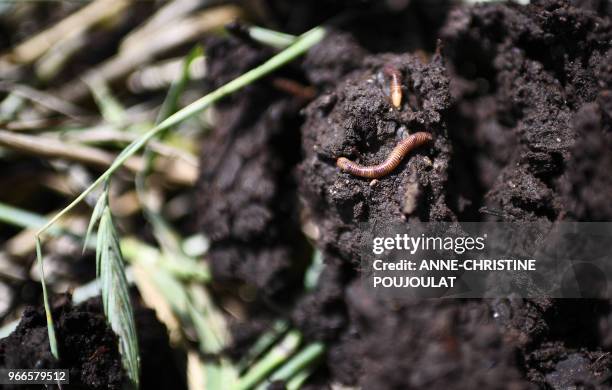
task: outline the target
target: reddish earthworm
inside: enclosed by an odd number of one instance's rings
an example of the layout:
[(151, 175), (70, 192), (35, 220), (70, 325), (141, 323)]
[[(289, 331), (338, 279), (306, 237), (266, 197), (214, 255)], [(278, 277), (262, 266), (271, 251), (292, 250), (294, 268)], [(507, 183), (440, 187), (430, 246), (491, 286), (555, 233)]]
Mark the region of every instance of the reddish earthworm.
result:
[(341, 170), (356, 176), (372, 179), (380, 178), (387, 175), (394, 170), (408, 153), (413, 149), (429, 142), (433, 139), (432, 134), (425, 132), (418, 132), (411, 135), (407, 138), (399, 142), (382, 164), (371, 166), (362, 166), (344, 157), (338, 158), (337, 165)]
[(398, 108), (401, 106), (402, 96), (402, 88), (401, 90), (402, 79), (401, 72), (395, 67), (391, 65), (385, 65), (382, 72), (390, 78), (390, 95), (391, 101), (394, 107)]

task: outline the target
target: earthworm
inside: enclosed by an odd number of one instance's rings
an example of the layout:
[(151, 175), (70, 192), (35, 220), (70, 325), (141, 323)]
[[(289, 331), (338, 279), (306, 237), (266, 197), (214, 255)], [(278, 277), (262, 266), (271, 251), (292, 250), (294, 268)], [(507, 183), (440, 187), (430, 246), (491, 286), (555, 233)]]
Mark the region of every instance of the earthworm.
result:
[(362, 166), (344, 157), (338, 158), (337, 165), (341, 170), (356, 176), (372, 179), (380, 178), (387, 175), (393, 171), (410, 151), (415, 148), (430, 142), (433, 138), (431, 134), (426, 132), (418, 132), (411, 135), (407, 138), (399, 142), (384, 161), (380, 164), (372, 166)]
[(390, 95), (391, 101), (394, 107), (398, 108), (401, 106), (402, 96), (402, 88), (401, 90), (402, 79), (401, 72), (395, 67), (391, 65), (386, 65), (383, 69), (383, 73), (390, 78)]

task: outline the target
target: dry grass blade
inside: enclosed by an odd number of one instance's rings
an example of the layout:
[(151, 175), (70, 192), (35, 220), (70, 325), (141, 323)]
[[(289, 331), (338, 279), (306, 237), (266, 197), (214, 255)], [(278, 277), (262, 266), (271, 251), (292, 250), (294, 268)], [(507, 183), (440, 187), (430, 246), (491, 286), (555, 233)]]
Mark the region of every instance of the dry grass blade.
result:
[(85, 6), (55, 25), (20, 44), (7, 55), (12, 61), (20, 63), (28, 63), (36, 59), (46, 52), (54, 43), (69, 36), (74, 36), (86, 30), (99, 21), (109, 17), (118, 13), (130, 4), (130, 0), (96, 0)]
[(67, 84), (58, 91), (58, 95), (69, 101), (76, 101), (84, 97), (89, 90), (83, 80), (89, 82), (97, 80), (102, 80), (109, 83), (127, 74), (142, 64), (152, 60), (160, 53), (167, 52), (176, 47), (194, 40), (206, 33), (221, 28), (226, 24), (240, 16), (241, 12), (239, 8), (231, 5), (225, 5), (206, 10), (193, 16), (178, 20), (155, 31), (151, 31), (143, 37), (133, 40), (129, 47), (122, 47), (118, 54), (90, 70), (84, 75), (75, 79)]
[[(0, 145), (24, 153), (32, 154), (41, 157), (65, 159), (104, 168), (112, 165), (116, 157), (112, 154), (97, 148), (72, 143), (62, 142), (61, 140), (46, 136), (34, 136), (14, 133), (10, 131), (0, 130)], [(161, 174), (166, 180), (175, 184), (192, 185), (197, 177), (197, 167), (183, 159), (166, 158), (164, 162), (174, 169), (156, 169), (156, 173)], [(144, 165), (143, 160), (139, 157), (133, 157), (125, 161), (125, 167), (132, 172), (138, 172), (142, 170)], [(157, 168), (164, 167), (161, 163)]]
[(143, 38), (148, 39), (151, 33), (164, 29), (170, 24), (174, 23), (178, 20), (192, 13), (202, 6), (207, 1), (197, 0), (176, 0), (163, 5), (159, 9), (147, 22), (131, 32), (123, 40), (120, 50), (125, 50), (141, 44)]
[(53, 95), (37, 90), (26, 85), (12, 83), (4, 81), (0, 81), (0, 91), (9, 92), (13, 94), (29, 100), (49, 109), (65, 115), (72, 118), (77, 119), (85, 115), (85, 112), (77, 106), (67, 101), (61, 99)]

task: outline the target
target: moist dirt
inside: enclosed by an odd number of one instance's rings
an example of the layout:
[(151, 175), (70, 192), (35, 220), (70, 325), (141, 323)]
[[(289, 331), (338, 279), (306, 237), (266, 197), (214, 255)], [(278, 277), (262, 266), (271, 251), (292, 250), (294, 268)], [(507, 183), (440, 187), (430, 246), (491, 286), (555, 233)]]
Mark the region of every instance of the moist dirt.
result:
[[(0, 368), (59, 368), (68, 370), (70, 384), (61, 386), (65, 389), (122, 389), (126, 375), (122, 367), (121, 358), (119, 354), (117, 337), (107, 325), (100, 299), (91, 299), (79, 305), (73, 305), (67, 295), (56, 301), (53, 310), (60, 360), (58, 361), (52, 356), (49, 345), (45, 312), (43, 307), (27, 307), (15, 331), (7, 337), (0, 340)], [(139, 304), (135, 309), (135, 316), (141, 359), (141, 386), (148, 389), (159, 388), (169, 388), (186, 389), (185, 369), (178, 367), (176, 362), (186, 359), (174, 359), (175, 351), (170, 347), (166, 327), (158, 321), (153, 310), (144, 307)], [(39, 389), (42, 385), (5, 385), (5, 389)]]
[[(609, 302), (598, 300), (523, 299), (382, 301), (368, 294), (358, 283), (360, 222), (409, 223), (413, 221), (611, 221), (612, 167), (612, 50), (611, 6), (608, 2), (546, 0), (526, 6), (511, 3), (468, 6), (439, 2), (411, 1), (408, 6), (395, 8), (369, 2), (335, 2), (319, 14), (311, 2), (298, 2), (302, 19), (276, 1), (280, 28), (300, 30), (328, 20), (330, 34), (300, 61), (216, 106), (216, 114), (222, 119), (203, 144), (199, 191), (202, 228), (212, 238), (210, 261), (217, 276), (256, 287), (255, 312), (278, 313), (278, 302), (292, 301), (296, 308), (282, 310), (310, 340), (324, 340), (328, 346), (326, 357), (306, 388), (327, 388), (334, 382), (369, 389), (431, 388), (448, 389), (610, 388), (612, 321)], [(215, 87), (263, 61), (271, 52), (251, 42), (232, 38), (215, 42), (209, 50), (210, 82)], [(418, 130), (432, 133), (434, 141), (413, 151), (389, 176), (371, 181), (340, 172), (335, 163), (341, 155), (363, 164), (381, 163), (399, 140)], [(301, 297), (295, 291), (308, 250), (300, 231), (306, 225), (310, 244), (324, 254), (325, 265), (316, 290)], [(399, 110), (391, 105), (383, 67), (391, 63), (402, 73), (403, 100)], [(238, 335), (258, 334), (266, 322), (246, 323), (235, 328)], [(279, 88), (273, 77), (289, 78), (295, 88)], [(246, 336), (239, 338), (242, 347), (248, 344)]]

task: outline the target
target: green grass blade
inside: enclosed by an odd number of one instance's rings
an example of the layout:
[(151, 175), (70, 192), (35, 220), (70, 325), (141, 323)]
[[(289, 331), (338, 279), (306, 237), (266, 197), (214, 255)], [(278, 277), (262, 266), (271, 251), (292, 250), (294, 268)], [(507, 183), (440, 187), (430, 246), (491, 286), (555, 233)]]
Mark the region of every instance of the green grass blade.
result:
[(243, 376), (239, 380), (233, 390), (247, 390), (252, 388), (263, 380), (273, 371), (290, 357), (297, 349), (302, 339), (301, 334), (297, 331), (293, 330), (286, 335), (281, 342), (272, 348), (273, 349), (263, 357)]
[(286, 390), (299, 390), (303, 385), (308, 378), (312, 373), (313, 370), (309, 369), (307, 369), (298, 373), (293, 377), (286, 383)]
[(272, 328), (259, 337), (252, 347), (247, 352), (237, 365), (239, 370), (242, 371), (248, 367), (260, 356), (272, 346), (279, 339), (283, 336), (283, 334), (289, 330), (289, 324), (284, 320), (278, 320), (273, 324)]
[(16, 94), (14, 92), (9, 94), (5, 99), (0, 102), (0, 123), (7, 122), (15, 118), (18, 113), (25, 105), (25, 98)]
[(250, 38), (257, 42), (279, 49), (283, 49), (293, 44), (298, 38), (296, 36), (260, 27), (256, 26), (251, 26), (247, 28)]
[(277, 370), (269, 379), (271, 381), (281, 380), (286, 382), (293, 377), (302, 371), (311, 367), (312, 364), (323, 355), (325, 348), (323, 344), (316, 342), (308, 345)]
[[(0, 203), (0, 221), (10, 225), (37, 229), (45, 225), (48, 220), (42, 216), (8, 205)], [(60, 233), (60, 229), (54, 228), (52, 233), (58, 234)]]
[(48, 331), (48, 335), (50, 346), (51, 352), (55, 359), (59, 360), (59, 356), (58, 345), (55, 330), (51, 309), (49, 301), (45, 279), (41, 246), (40, 238), (36, 236), (36, 251), (43, 293), (43, 299)]
[(105, 82), (101, 80), (93, 80), (89, 82), (88, 86), (91, 92), (103, 118), (106, 122), (117, 125), (121, 125), (125, 123), (127, 115), (124, 108), (112, 94), (109, 88)]
[(179, 102), (180, 98), (186, 87), (191, 77), (190, 74), (190, 68), (195, 60), (203, 56), (203, 51), (202, 47), (198, 45), (190, 51), (190, 53), (185, 57), (180, 75), (171, 85), (158, 114), (156, 124), (159, 123), (174, 113), (178, 110)]
[(106, 206), (107, 201), (106, 196), (106, 192), (104, 192), (97, 201), (92, 214), (88, 227), (85, 237), (83, 247), (83, 253), (88, 245), (94, 228), (101, 217), (103, 211)]
[(307, 269), (304, 278), (304, 286), (306, 291), (311, 291), (315, 289), (317, 285), (320, 275), (324, 268), (324, 264), (322, 252), (318, 249), (313, 252), (312, 260), (310, 265)]

